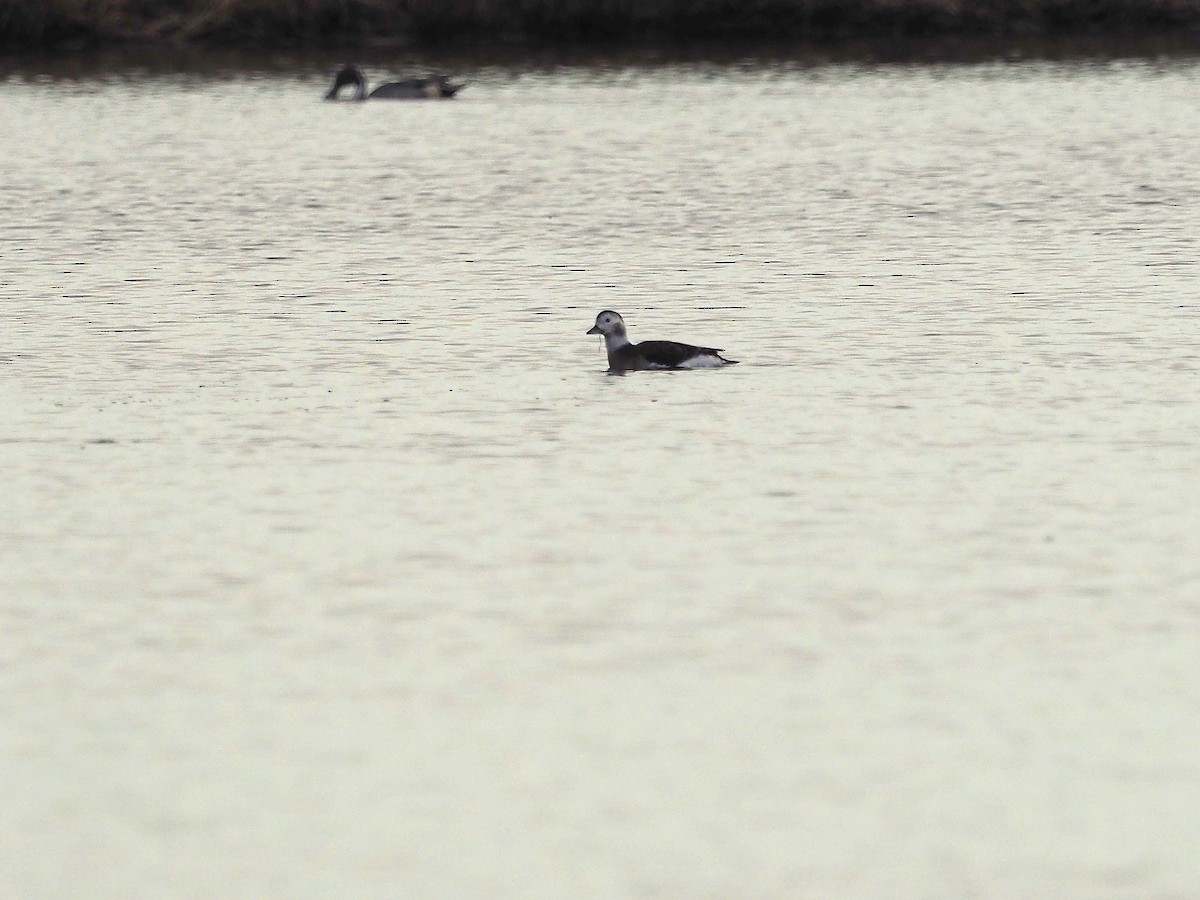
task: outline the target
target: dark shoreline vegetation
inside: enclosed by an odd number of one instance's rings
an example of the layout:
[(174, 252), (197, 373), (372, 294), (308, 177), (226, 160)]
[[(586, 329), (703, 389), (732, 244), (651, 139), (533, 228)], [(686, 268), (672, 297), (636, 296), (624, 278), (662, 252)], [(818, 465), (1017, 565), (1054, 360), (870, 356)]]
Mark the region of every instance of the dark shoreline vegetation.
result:
[(118, 45), (196, 45), (263, 48), (427, 45), (463, 41), (535, 42), (543, 44), (713, 40), (799, 40), (820, 43), (947, 36), (1047, 36), (1184, 32), (1200, 38), (1200, 0), (680, 0), (0, 0), (0, 47), (37, 51)]

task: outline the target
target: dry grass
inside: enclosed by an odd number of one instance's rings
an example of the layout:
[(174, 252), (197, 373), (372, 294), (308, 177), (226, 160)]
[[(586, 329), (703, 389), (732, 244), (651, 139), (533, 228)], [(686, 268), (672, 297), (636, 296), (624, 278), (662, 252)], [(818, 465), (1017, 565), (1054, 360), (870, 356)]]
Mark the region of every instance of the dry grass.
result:
[(422, 40), (503, 35), (549, 40), (644, 39), (747, 37), (824, 39), (881, 35), (983, 34), (1142, 30), (1200, 26), (1200, 0), (0, 0), (0, 44), (29, 47), (51, 46), (65, 41), (120, 42), (192, 42), (284, 45), (353, 43), (371, 38), (408, 37)]

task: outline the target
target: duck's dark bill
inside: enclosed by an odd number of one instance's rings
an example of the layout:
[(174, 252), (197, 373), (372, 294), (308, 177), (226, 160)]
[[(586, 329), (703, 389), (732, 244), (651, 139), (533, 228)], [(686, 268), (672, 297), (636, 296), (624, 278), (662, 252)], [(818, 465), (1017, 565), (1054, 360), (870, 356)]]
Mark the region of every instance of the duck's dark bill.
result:
[(600, 334), (601, 332), (597, 326), (593, 326), (585, 333), (589, 335), (596, 334)]

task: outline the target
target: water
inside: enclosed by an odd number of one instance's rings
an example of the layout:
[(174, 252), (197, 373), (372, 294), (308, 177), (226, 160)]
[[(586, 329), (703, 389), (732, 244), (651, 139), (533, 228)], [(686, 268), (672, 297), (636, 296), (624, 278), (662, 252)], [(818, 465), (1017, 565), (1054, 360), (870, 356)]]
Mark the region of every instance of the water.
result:
[[(332, 63), (240, 69), (27, 67), (0, 82), (3, 334), (0, 344), (0, 753), (7, 782), (0, 873), (19, 896), (1163, 897), (1192, 895), (1200, 881), (1200, 562), (1200, 412), (1197, 343), (1200, 63), (1186, 56), (928, 64), (755, 60), (457, 67), (470, 86), (455, 103), (321, 104)], [(666, 337), (722, 347), (743, 364), (730, 370), (610, 377), (589, 326), (603, 307), (624, 313), (634, 340)]]

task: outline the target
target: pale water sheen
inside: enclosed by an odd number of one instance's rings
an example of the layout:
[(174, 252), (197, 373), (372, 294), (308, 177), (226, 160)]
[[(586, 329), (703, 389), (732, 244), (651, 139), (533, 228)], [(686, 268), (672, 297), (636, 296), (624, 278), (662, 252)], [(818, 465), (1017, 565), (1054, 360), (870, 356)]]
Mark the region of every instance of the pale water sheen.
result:
[[(915, 66), (707, 64), (466, 70), (469, 87), (455, 103), (322, 104), (327, 73), (12, 77), (0, 83), (3, 330), (0, 340), (0, 751), (6, 791), (0, 862), (5, 890), (22, 897), (1167, 897), (1200, 891), (1200, 227), (1200, 64), (1175, 60)], [(598, 340), (583, 335), (603, 307), (624, 313), (633, 339), (668, 338), (725, 348), (742, 365), (717, 371), (609, 377)]]

